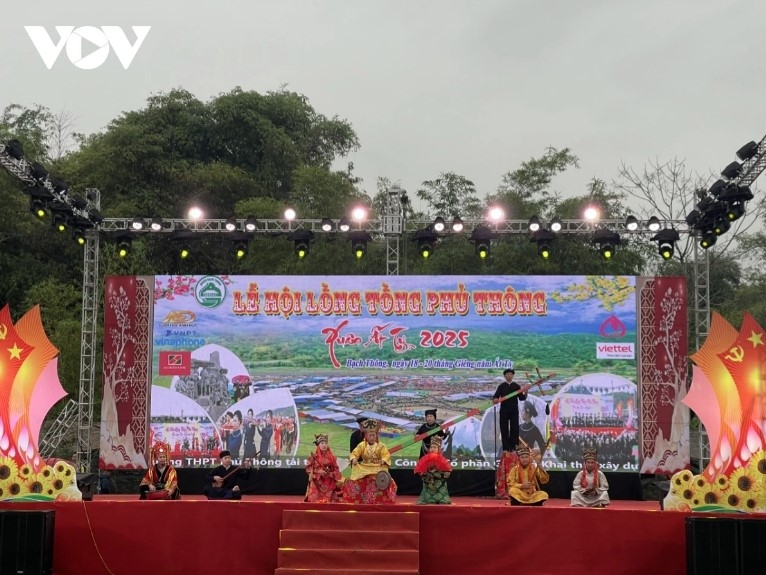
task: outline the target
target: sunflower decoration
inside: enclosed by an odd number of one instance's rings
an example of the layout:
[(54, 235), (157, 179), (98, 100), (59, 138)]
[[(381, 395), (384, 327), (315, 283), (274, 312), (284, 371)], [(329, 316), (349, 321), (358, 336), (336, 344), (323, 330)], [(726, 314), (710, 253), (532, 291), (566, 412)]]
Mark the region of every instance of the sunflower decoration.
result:
[(729, 481), (731, 490), (735, 490), (745, 499), (752, 497), (757, 499), (756, 495), (761, 489), (761, 481), (757, 481), (754, 477), (749, 466), (737, 469), (731, 476)]
[(6, 498), (16, 498), (26, 496), (29, 492), (28, 488), (26, 484), (21, 478), (17, 477), (13, 482), (6, 484)]
[(35, 495), (39, 495), (44, 493), (44, 489), (45, 487), (43, 482), (39, 476), (39, 474), (35, 474), (27, 480), (27, 488), (29, 493)]
[(56, 475), (59, 476), (63, 475), (67, 467), (67, 465), (62, 461), (58, 461), (53, 468)]
[(18, 467), (16, 462), (13, 458), (6, 456), (2, 456), (0, 459), (0, 481), (5, 482), (13, 482), (18, 474)]
[(755, 512), (758, 508), (758, 502), (755, 492), (748, 497), (743, 499), (741, 505), (741, 509), (747, 512)]
[(38, 472), (38, 476), (45, 480), (50, 481), (53, 477), (55, 473), (54, 469), (50, 465), (46, 465)]
[(733, 490), (724, 494), (722, 502), (725, 506), (735, 509), (739, 509), (742, 505), (743, 499), (740, 493)]
[(33, 474), (33, 470), (30, 464), (25, 463), (19, 468), (18, 473), (18, 477), (24, 480), (26, 480)]
[(60, 461), (55, 464), (54, 471), (56, 475), (67, 483), (71, 480), (74, 481), (75, 477), (76, 477), (74, 469), (72, 466), (63, 461)]
[(57, 492), (63, 491), (67, 486), (65, 482), (62, 478), (58, 477), (54, 477), (49, 484), (48, 489), (46, 492), (49, 495), (53, 495)]
[(760, 480), (761, 483), (766, 482), (766, 451), (762, 449), (751, 456), (751, 458), (748, 467), (750, 474), (756, 481)]
[(729, 478), (722, 474), (715, 477), (714, 484), (719, 490), (724, 491), (728, 490), (730, 485)]
[(701, 475), (697, 475), (692, 478), (692, 487), (696, 490), (701, 490), (705, 488), (709, 484), (705, 477)]
[(693, 477), (693, 474), (688, 470), (684, 470), (680, 472), (675, 474), (671, 479), (671, 490), (674, 494), (679, 495), (690, 485)]
[(708, 483), (707, 482), (703, 488), (694, 490), (694, 495), (692, 501), (693, 506), (696, 507), (713, 505), (718, 506), (725, 500), (725, 496), (718, 488), (715, 484)]

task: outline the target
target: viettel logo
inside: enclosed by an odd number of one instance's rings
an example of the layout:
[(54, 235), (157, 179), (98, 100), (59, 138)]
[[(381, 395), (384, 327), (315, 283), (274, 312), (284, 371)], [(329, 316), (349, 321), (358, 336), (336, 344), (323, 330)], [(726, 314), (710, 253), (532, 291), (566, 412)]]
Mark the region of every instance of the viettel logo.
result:
[(222, 280), (215, 276), (205, 276), (196, 283), (195, 290), (195, 297), (198, 303), (204, 307), (209, 308), (214, 308), (220, 306), (224, 301), (226, 294), (226, 287)]
[(604, 321), (600, 327), (599, 332), (603, 337), (610, 337), (619, 338), (624, 337), (627, 332), (626, 327), (620, 319), (616, 315), (611, 315)]
[(50, 71), (65, 46), (67, 57), (72, 64), (80, 69), (89, 70), (98, 68), (106, 62), (111, 48), (124, 68), (128, 69), (152, 26), (131, 26), (136, 39), (132, 44), (120, 26), (80, 26), (54, 26), (59, 37), (55, 43), (44, 26), (25, 26), (26, 31), (46, 66)]

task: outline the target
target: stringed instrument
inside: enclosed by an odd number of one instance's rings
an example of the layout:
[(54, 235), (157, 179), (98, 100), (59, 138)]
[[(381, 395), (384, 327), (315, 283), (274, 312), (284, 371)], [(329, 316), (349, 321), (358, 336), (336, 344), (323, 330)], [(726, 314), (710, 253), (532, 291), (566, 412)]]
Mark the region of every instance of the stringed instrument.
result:
[[(226, 475), (217, 480), (213, 479), (213, 486), (217, 488), (221, 488), (226, 479), (227, 479), (240, 470), (243, 466), (236, 466), (231, 469)], [(251, 462), (248, 458), (245, 462)]]

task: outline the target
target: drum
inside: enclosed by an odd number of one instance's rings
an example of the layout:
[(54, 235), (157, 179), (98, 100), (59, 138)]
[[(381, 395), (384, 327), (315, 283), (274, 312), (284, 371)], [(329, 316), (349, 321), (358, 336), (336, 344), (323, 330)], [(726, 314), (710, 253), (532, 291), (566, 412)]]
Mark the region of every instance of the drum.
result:
[(148, 491), (146, 494), (148, 500), (164, 500), (169, 499), (169, 492), (166, 488), (153, 491)]
[(375, 479), (376, 484), (377, 488), (381, 491), (385, 491), (389, 486), (391, 481), (391, 477), (389, 473), (385, 470), (381, 470), (376, 474)]

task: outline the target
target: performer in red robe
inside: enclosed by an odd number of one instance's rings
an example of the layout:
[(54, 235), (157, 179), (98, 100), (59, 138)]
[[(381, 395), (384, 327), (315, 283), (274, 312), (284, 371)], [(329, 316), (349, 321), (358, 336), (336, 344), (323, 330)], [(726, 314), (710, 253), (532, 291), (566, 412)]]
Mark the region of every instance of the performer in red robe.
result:
[(141, 482), (139, 487), (140, 495), (140, 499), (144, 500), (150, 497), (147, 493), (155, 493), (167, 491), (167, 495), (161, 499), (175, 500), (180, 498), (180, 492), (178, 488), (178, 483), (176, 471), (168, 462), (169, 445), (162, 442), (156, 442), (150, 454), (150, 466)]
[(341, 493), (339, 487), (339, 483), (342, 478), (336, 458), (330, 449), (328, 443), (328, 436), (324, 434), (315, 435), (315, 452), (310, 455), (305, 469), (309, 477), (306, 495), (304, 501), (308, 502), (325, 503), (339, 502)]

